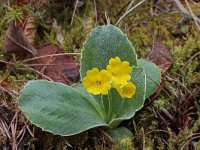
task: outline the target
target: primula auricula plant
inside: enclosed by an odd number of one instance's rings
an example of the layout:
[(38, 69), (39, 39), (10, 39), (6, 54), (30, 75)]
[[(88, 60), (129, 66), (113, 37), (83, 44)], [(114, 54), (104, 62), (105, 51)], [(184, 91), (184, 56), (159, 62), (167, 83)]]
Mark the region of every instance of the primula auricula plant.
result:
[(31, 81), (27, 83), (20, 93), (19, 100), (19, 107), (26, 117), (34, 124), (46, 131), (65, 136), (74, 135), (92, 128), (100, 126), (104, 127), (105, 131), (109, 135), (114, 139), (120, 135), (125, 136), (131, 135), (128, 129), (122, 127), (118, 128), (118, 125), (124, 120), (129, 119), (134, 116), (135, 112), (142, 108), (145, 100), (147, 98), (154, 92), (160, 83), (160, 70), (156, 65), (144, 59), (137, 59), (134, 48), (127, 38), (127, 36), (122, 33), (120, 29), (111, 25), (100, 26), (91, 31), (91, 32), (87, 37), (83, 47), (81, 60), (80, 63), (80, 72), (82, 83), (72, 86), (70, 86), (59, 83), (42, 80)]

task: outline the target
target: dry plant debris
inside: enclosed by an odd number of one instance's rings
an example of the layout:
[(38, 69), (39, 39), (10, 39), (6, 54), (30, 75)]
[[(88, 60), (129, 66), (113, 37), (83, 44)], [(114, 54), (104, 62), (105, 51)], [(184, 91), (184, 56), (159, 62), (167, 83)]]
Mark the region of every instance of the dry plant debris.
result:
[[(59, 82), (66, 84), (70, 84), (74, 83), (79, 82), (80, 78), (79, 73), (79, 64), (75, 62), (75, 61), (72, 56), (68, 55), (67, 53), (63, 53), (63, 51), (59, 46), (55, 45), (48, 45), (38, 49), (38, 50), (37, 54), (32, 62), (32, 66), (41, 73), (47, 76), (54, 81)], [(46, 79), (43, 77), (39, 77), (44, 79)], [(61, 55), (56, 55), (59, 54)]]
[(24, 34), (23, 30), (19, 27), (12, 21), (9, 25), (8, 28), (5, 41), (4, 42), (3, 49), (4, 47), (4, 53), (15, 53), (17, 55), (23, 55), (28, 53), (34, 55), (37, 53), (35, 48), (29, 43), (30, 39), (28, 40), (25, 34), (27, 34), (27, 32)]

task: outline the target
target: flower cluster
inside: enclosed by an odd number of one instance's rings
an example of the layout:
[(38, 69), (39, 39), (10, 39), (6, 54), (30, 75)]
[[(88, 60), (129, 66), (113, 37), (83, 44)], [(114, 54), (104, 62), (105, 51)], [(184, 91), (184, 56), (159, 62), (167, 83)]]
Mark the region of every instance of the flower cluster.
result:
[(133, 98), (131, 97), (135, 94), (136, 88), (136, 86), (131, 82), (128, 81), (132, 78), (131, 77), (130, 73), (132, 72), (132, 68), (129, 66), (129, 62), (127, 61), (121, 61), (119, 57), (114, 57), (116, 58), (111, 58), (109, 61), (109, 63), (106, 68), (106, 70), (101, 70), (101, 72), (98, 68), (94, 68), (92, 69), (87, 71), (86, 75), (87, 76), (83, 78), (83, 85), (87, 90), (89, 92), (95, 95), (101, 94), (103, 95), (107, 95), (109, 90), (113, 87), (114, 88), (115, 88), (122, 97), (129, 98)]

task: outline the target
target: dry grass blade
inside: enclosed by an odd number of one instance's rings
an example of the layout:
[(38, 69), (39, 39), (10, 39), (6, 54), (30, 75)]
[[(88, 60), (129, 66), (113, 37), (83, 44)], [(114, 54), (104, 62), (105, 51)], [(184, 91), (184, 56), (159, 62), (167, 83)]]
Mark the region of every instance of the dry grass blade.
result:
[(44, 78), (50, 81), (53, 81), (51, 78), (45, 75), (39, 71), (36, 70), (26, 65), (22, 65), (28, 70), (30, 70), (40, 75)]
[(185, 147), (188, 143), (189, 142), (195, 139), (200, 138), (200, 136), (196, 136), (186, 141), (183, 145), (180, 150), (184, 150)]
[(188, 60), (184, 65), (182, 68), (183, 72), (186, 72), (186, 68), (187, 69), (190, 62), (199, 55), (200, 55), (200, 51), (196, 53), (188, 59)]
[(21, 122), (24, 124), (22, 128), (20, 130), (19, 127), (19, 119), (18, 121), (19, 113), (19, 109), (14, 115), (12, 119), (9, 123), (9, 126), (4, 120), (0, 119), (0, 130), (2, 135), (6, 137), (9, 142), (13, 144), (10, 145), (12, 146), (12, 150), (18, 150), (20, 144), (22, 140), (23, 140), (27, 130), (28, 130), (30, 134), (33, 137), (34, 136), (30, 129), (29, 128), (27, 124), (27, 122)]
[(193, 18), (198, 29), (200, 30), (200, 27), (198, 21), (197, 22), (196, 17), (193, 12), (187, 0), (185, 0), (187, 6)]
[[(193, 95), (185, 85), (178, 80), (177, 79), (173, 79), (173, 77), (171, 77), (168, 75), (166, 75), (167, 80), (176, 82), (185, 92), (188, 92), (186, 93), (190, 96), (187, 98), (193, 98), (194, 99)], [(178, 96), (177, 97), (178, 99)]]
[(20, 134), (18, 134), (17, 138), (20, 137), (20, 138), (17, 143), (17, 147), (18, 147), (20, 143), (24, 137), (24, 136), (26, 132), (26, 128), (23, 127), (20, 132)]
[(1, 118), (0, 120), (0, 129), (2, 134), (10, 139), (12, 139), (9, 131), (8, 126), (5, 121), (4, 122)]
[(81, 53), (62, 53), (58, 54), (52, 54), (40, 56), (28, 59), (24, 60), (23, 63), (30, 61), (31, 61), (42, 58), (53, 56), (59, 56), (72, 55), (81, 55)]
[(110, 19), (107, 12), (105, 12), (106, 25), (110, 25)]
[(76, 0), (76, 1), (73, 13), (70, 25), (74, 24), (73, 23), (73, 21), (77, 7), (79, 0)]
[(94, 0), (94, 4), (95, 14), (95, 22), (96, 20), (95, 24), (97, 27), (98, 15), (97, 9), (96, 0)]
[(17, 150), (17, 145), (16, 142), (17, 144), (16, 139), (16, 127), (17, 125), (13, 123), (11, 125), (12, 139), (12, 150)]
[(143, 0), (137, 4), (124, 13), (120, 18), (115, 25), (116, 26), (120, 25), (119, 24), (126, 16), (128, 14), (133, 10), (143, 3), (144, 2), (147, 0)]
[(151, 134), (153, 132), (161, 132), (169, 134), (166, 130), (155, 130), (151, 131), (147, 133), (144, 134), (146, 135)]
[(189, 13), (184, 7), (179, 0), (174, 0), (174, 1), (182, 12), (185, 14), (186, 14), (192, 17), (194, 20), (199, 30), (200, 28), (198, 23), (200, 23), (200, 19), (195, 15), (193, 13), (191, 9), (187, 0), (185, 0), (186, 4), (188, 7), (190, 11)]
[(10, 129), (13, 123), (15, 119), (16, 121), (16, 119), (18, 116), (18, 114), (19, 110), (18, 110), (13, 117), (10, 123), (9, 127)]
[(3, 91), (7, 93), (15, 100), (17, 100), (17, 96), (16, 96), (8, 90), (7, 90), (3, 87), (0, 85), (0, 91)]
[(33, 138), (34, 136), (34, 132), (31, 131), (26, 121), (25, 125), (29, 133)]
[[(26, 65), (30, 67), (43, 66), (54, 66), (67, 65), (79, 65), (79, 63), (64, 63), (54, 64), (50, 63), (52, 64), (34, 64)], [(70, 67), (73, 68), (77, 68), (75, 67)]]
[(127, 11), (130, 9), (134, 2), (134, 0), (132, 0), (127, 8), (126, 12)]

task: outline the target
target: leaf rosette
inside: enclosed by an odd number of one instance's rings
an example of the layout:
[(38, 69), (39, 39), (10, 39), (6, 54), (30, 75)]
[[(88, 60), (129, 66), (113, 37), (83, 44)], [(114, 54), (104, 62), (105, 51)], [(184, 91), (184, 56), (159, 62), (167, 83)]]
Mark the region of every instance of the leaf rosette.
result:
[(111, 25), (100, 26), (91, 31), (91, 32), (87, 37), (83, 47), (80, 72), (83, 83), (72, 87), (63, 84), (41, 80), (29, 82), (20, 93), (19, 102), (19, 107), (28, 119), (34, 124), (46, 131), (65, 136), (74, 135), (94, 127), (103, 126), (107, 129), (110, 129), (109, 134), (114, 130), (113, 135), (124, 130), (117, 130), (118, 125), (124, 120), (129, 119), (134, 116), (135, 112), (142, 108), (145, 100), (147, 98), (154, 92), (160, 83), (160, 70), (156, 65), (143, 59), (142, 60), (138, 60), (134, 49), (127, 36), (123, 34), (121, 30)]

